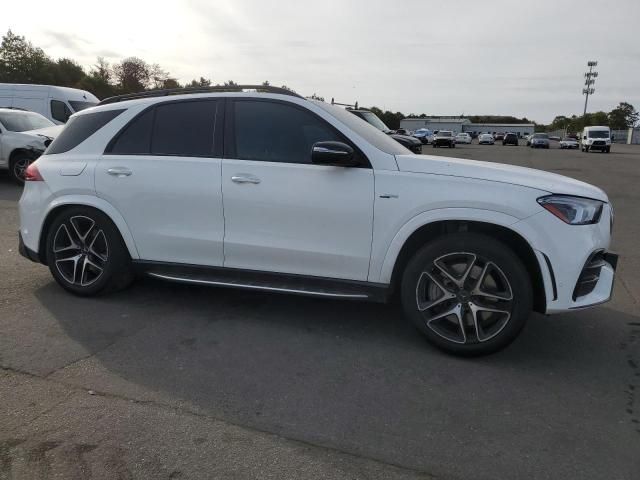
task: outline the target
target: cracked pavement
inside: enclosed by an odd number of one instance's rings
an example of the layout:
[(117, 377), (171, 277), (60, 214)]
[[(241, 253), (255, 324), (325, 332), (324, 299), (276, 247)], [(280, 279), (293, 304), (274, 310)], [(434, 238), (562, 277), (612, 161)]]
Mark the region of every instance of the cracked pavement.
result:
[[(554, 171), (597, 184), (608, 192), (616, 209), (614, 247), (621, 255), (613, 302), (595, 309), (549, 317), (533, 315), (520, 338), (508, 349), (490, 357), (468, 360), (451, 357), (431, 348), (398, 313), (397, 307), (188, 286), (143, 279), (126, 292), (90, 299), (71, 296), (56, 285), (45, 267), (28, 262), (17, 254), (17, 201), (21, 192), (0, 173), (0, 479), (179, 478), (479, 479), (634, 478), (640, 470), (640, 260), (637, 245), (640, 234), (640, 147), (619, 145), (611, 155), (474, 146), (456, 148), (455, 156), (506, 162)], [(450, 151), (428, 149), (426, 154), (451, 155)]]

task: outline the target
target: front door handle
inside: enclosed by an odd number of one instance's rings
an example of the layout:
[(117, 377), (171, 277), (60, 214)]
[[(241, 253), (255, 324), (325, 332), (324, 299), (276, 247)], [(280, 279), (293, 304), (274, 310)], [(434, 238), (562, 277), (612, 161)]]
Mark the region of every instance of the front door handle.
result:
[(112, 167), (107, 170), (107, 173), (113, 176), (122, 177), (126, 176), (130, 176), (133, 172), (131, 170), (125, 167)]
[(258, 178), (252, 175), (248, 174), (236, 174), (231, 177), (231, 180), (236, 183), (244, 183), (259, 184), (261, 180)]

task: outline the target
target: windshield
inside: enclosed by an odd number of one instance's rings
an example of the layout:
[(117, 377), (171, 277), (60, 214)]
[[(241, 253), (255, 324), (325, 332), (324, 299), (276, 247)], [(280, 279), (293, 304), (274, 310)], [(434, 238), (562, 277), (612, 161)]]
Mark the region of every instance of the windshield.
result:
[(452, 132), (446, 131), (440, 131), (438, 134), (439, 136), (444, 137), (450, 137), (452, 136)]
[(550, 137), (546, 134), (540, 133), (533, 135), (533, 138), (540, 139), (547, 139)]
[(312, 102), (345, 125), (368, 142), (383, 152), (394, 155), (399, 155), (411, 153), (411, 152), (391, 137), (362, 119), (345, 109), (319, 101)]
[(376, 128), (384, 132), (387, 132), (391, 130), (379, 119), (374, 113), (370, 112), (358, 112), (358, 116), (362, 118), (367, 122), (372, 125)]
[(33, 112), (26, 112), (22, 111), (18, 112), (8, 112), (0, 112), (0, 122), (7, 130), (15, 132), (22, 132), (55, 126), (55, 124), (43, 116)]
[(69, 100), (69, 103), (75, 112), (79, 112), (80, 111), (97, 105), (97, 103), (95, 102), (81, 101), (75, 101)]
[(575, 142), (577, 141), (573, 138), (569, 137), (565, 137), (561, 140), (564, 141)]
[(609, 132), (604, 130), (598, 130), (594, 131), (589, 131), (588, 133), (588, 137), (591, 138), (609, 138)]

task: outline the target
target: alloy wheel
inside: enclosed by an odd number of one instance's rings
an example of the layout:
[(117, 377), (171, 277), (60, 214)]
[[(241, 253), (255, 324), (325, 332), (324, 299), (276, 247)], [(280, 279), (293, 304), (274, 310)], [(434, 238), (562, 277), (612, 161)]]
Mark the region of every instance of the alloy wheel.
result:
[(53, 252), (56, 269), (67, 282), (73, 285), (85, 287), (94, 283), (102, 276), (109, 257), (109, 247), (106, 235), (102, 229), (98, 227), (94, 220), (85, 216), (72, 216), (59, 226), (53, 239)]
[(27, 168), (31, 162), (30, 159), (24, 156), (19, 157), (13, 164), (13, 172), (14, 178), (18, 179), (19, 181), (23, 182), (25, 178), (25, 172)]
[(505, 274), (494, 262), (473, 253), (465, 252), (455, 252), (438, 257), (421, 272), (416, 288), (416, 303), (427, 328), (449, 341), (459, 344), (465, 344), (486, 342), (500, 333), (508, 323), (512, 315), (514, 298), (511, 286)]

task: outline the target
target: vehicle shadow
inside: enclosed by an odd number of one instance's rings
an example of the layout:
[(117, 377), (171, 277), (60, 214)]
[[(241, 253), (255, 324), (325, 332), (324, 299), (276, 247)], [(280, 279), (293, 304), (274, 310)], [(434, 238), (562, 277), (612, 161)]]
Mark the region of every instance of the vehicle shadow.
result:
[[(37, 298), (71, 338), (93, 354), (107, 374), (88, 379), (97, 390), (111, 391), (110, 375), (181, 401), (186, 401), (220, 419), (417, 468), (425, 468), (457, 461), (456, 446), (463, 437), (468, 456), (490, 460), (492, 455), (504, 455), (505, 468), (514, 468), (507, 458), (525, 450), (532, 461), (542, 455), (553, 456), (557, 465), (577, 460), (563, 447), (547, 452), (545, 435), (554, 436), (548, 424), (574, 425), (576, 435), (599, 436), (602, 425), (595, 411), (592, 423), (584, 426), (584, 415), (610, 404), (609, 393), (626, 387), (633, 373), (620, 367), (633, 354), (632, 328), (639, 339), (638, 318), (605, 308), (553, 317), (533, 315), (520, 338), (504, 351), (488, 357), (472, 359), (456, 358), (432, 348), (402, 316), (398, 306), (327, 300), (217, 288), (194, 287), (144, 279), (125, 292), (92, 299), (69, 296), (52, 282), (36, 291)], [(611, 450), (604, 456), (614, 462), (617, 431), (611, 434)], [(424, 453), (437, 445), (437, 460)], [(607, 460), (593, 471), (611, 467)], [(583, 461), (590, 463), (587, 447)], [(589, 397), (575, 393), (589, 391)], [(635, 411), (628, 418), (639, 418)]]
[(0, 201), (4, 200), (9, 201), (18, 201), (22, 192), (22, 186), (18, 185), (11, 180), (6, 170), (0, 170)]

